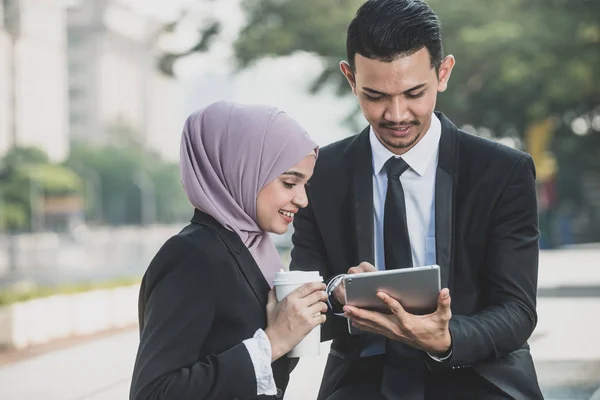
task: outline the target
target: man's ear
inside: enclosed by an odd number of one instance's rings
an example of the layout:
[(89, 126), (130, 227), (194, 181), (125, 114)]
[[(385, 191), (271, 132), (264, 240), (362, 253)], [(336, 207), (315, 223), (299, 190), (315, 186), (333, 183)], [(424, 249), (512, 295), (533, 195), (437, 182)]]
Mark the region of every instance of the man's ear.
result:
[(354, 71), (353, 73), (352, 69), (347, 61), (341, 61), (339, 65), (340, 65), (340, 69), (346, 78), (352, 89), (353, 94), (356, 96), (356, 85)]
[(448, 83), (453, 68), (455, 64), (455, 58), (451, 55), (447, 55), (444, 59), (440, 65), (438, 73), (438, 86), (437, 88), (438, 92), (444, 92), (447, 88)]

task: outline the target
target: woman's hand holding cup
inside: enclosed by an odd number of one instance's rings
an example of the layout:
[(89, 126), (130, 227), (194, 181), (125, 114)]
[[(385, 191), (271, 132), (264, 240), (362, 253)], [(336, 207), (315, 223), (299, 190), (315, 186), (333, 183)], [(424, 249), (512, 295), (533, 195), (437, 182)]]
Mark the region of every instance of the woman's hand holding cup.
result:
[(277, 287), (270, 291), (267, 306), (267, 325), (265, 332), (271, 344), (273, 361), (288, 353), (297, 345), (317, 326), (325, 322), (326, 318), (324, 314), (328, 308), (326, 303), (327, 297), (325, 284), (321, 282), (312, 282), (301, 285), (283, 297), (282, 293), (276, 294)]

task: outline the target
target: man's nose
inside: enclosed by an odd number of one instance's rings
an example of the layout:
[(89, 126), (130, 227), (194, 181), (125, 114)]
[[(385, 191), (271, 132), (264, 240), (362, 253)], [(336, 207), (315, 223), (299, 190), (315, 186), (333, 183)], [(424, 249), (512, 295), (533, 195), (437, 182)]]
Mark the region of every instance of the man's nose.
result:
[(387, 105), (386, 110), (384, 117), (387, 121), (397, 123), (404, 121), (410, 120), (410, 117), (406, 103), (400, 96), (396, 96), (391, 98)]

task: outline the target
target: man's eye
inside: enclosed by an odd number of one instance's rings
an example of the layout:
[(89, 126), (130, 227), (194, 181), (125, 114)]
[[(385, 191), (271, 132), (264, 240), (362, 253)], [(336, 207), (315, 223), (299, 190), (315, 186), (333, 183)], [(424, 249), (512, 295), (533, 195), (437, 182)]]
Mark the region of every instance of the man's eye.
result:
[(416, 94), (406, 94), (406, 95), (408, 98), (413, 99), (421, 97), (424, 93), (424, 91), (421, 92)]
[(374, 96), (364, 93), (366, 94), (364, 94), (367, 99), (371, 101), (376, 101), (382, 99), (382, 96)]

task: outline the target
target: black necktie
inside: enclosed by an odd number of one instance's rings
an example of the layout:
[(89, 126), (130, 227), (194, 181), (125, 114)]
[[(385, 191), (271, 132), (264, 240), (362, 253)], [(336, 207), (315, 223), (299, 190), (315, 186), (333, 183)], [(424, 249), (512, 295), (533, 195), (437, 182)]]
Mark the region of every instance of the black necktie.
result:
[(386, 270), (412, 267), (412, 256), (407, 224), (404, 192), (399, 178), (409, 167), (407, 163), (401, 158), (391, 157), (384, 165), (388, 178), (388, 183), (384, 211), (384, 244), (385, 266)]
[[(404, 192), (399, 178), (409, 167), (407, 163), (400, 158), (391, 157), (384, 166), (388, 176), (388, 182), (384, 213), (384, 249), (386, 270), (412, 267), (412, 255), (407, 224)], [(381, 393), (385, 395), (387, 399), (424, 400), (424, 371), (423, 357), (421, 352), (401, 342), (386, 340), (386, 362), (384, 367), (381, 385)]]

